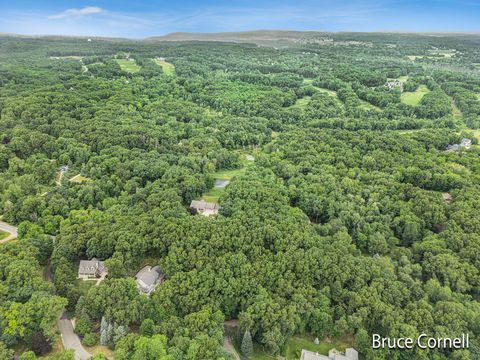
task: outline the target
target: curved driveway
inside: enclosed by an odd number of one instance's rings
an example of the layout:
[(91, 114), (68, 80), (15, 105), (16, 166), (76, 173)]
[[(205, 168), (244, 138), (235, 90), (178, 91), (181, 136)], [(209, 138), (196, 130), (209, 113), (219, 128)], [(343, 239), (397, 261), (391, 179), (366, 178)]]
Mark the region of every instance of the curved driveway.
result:
[(0, 230), (6, 232), (10, 234), (10, 235), (5, 238), (1, 240), (0, 239), (0, 244), (3, 243), (4, 243), (17, 237), (17, 228), (2, 221), (0, 221)]
[(73, 326), (71, 321), (64, 312), (61, 318), (57, 321), (57, 325), (61, 335), (63, 345), (66, 350), (74, 349), (75, 355), (75, 360), (86, 360), (91, 359), (92, 355), (86, 351), (83, 347), (79, 338), (74, 332)]

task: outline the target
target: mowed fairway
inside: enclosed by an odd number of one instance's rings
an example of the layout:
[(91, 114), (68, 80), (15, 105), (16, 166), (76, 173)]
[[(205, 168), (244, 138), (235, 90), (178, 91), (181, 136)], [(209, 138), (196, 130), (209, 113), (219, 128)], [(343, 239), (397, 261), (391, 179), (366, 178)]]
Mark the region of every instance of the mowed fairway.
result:
[(162, 67), (163, 71), (166, 75), (173, 75), (175, 74), (175, 70), (174, 65), (158, 58), (154, 60), (158, 65)]
[(424, 85), (420, 85), (418, 89), (414, 92), (406, 92), (402, 93), (401, 97), (401, 101), (406, 104), (409, 105), (415, 106), (419, 104), (424, 95), (430, 92), (430, 90)]
[(130, 61), (131, 60), (121, 59), (116, 59), (117, 62), (121, 68), (121, 70), (127, 72), (132, 73), (136, 73), (140, 71), (140, 66), (138, 66), (134, 60)]

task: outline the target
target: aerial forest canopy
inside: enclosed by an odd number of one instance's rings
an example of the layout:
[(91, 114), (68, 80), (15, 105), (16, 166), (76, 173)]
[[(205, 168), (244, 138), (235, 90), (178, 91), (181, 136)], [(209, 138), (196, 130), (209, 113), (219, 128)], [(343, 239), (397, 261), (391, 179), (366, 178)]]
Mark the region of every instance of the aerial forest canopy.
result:
[[(0, 359), (10, 359), (14, 352), (29, 360), (44, 354), (50, 359), (71, 359), (73, 353), (57, 350), (56, 320), (64, 313), (75, 320), (75, 331), (88, 349), (99, 343), (116, 359), (148, 359), (195, 360), (232, 358), (224, 345), (225, 324), (235, 323), (234, 346), (251, 360), (280, 355), (291, 359), (292, 338), (319, 338), (322, 342), (339, 341), (358, 350), (364, 359), (472, 360), (480, 358), (480, 160), (480, 37), (471, 35), (320, 34), (293, 42), (263, 47), (255, 43), (138, 41), (101, 39), (0, 37), (0, 213), (3, 221), (18, 227), (18, 239), (0, 243)], [(370, 338), (374, 333), (392, 337), (416, 337), (423, 332), (439, 338), (470, 333), (469, 349), (372, 350)], [(138, 291), (135, 275), (146, 265), (160, 267), (166, 278), (147, 296)], [(109, 276), (91, 281), (78, 280), (80, 260), (103, 260)], [(219, 205), (218, 215), (204, 216), (189, 205), (203, 199)]]

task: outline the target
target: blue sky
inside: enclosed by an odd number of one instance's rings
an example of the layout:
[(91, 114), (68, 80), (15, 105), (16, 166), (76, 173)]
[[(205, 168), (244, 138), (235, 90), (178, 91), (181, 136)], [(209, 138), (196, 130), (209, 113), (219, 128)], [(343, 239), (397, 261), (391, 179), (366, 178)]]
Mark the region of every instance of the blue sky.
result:
[(239, 31), (261, 29), (279, 29), (345, 31), (425, 31), (448, 32), (480, 32), (480, 1), (476, 0), (355, 0), (299, 0), (295, 1), (275, 0), (198, 1), (190, 0), (151, 1), (93, 0), (89, 1), (21, 0), (2, 0), (0, 4), (0, 32), (24, 34), (50, 34), (100, 36), (113, 36), (137, 38), (159, 35), (179, 31), (200, 32)]

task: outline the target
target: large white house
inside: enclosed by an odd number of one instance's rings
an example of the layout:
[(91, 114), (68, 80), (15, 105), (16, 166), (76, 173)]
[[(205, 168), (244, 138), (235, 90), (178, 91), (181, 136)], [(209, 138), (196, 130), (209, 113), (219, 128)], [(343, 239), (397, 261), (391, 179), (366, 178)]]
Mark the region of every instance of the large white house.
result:
[(302, 350), (301, 356), (300, 360), (358, 360), (358, 352), (353, 348), (347, 348), (344, 354), (340, 352), (335, 349), (331, 349), (328, 356), (307, 350)]

